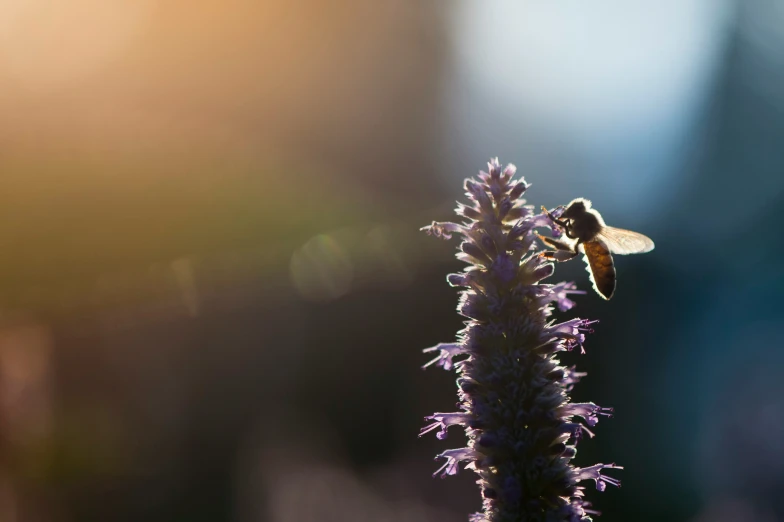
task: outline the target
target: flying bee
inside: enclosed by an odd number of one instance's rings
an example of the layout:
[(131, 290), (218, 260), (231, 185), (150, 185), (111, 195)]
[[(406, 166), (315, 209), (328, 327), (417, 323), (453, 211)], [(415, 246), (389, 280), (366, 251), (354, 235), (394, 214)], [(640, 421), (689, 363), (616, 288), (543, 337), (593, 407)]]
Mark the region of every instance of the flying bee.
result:
[(560, 216), (556, 217), (543, 207), (543, 211), (564, 230), (566, 237), (576, 241), (568, 242), (538, 235), (542, 241), (557, 250), (543, 252), (541, 256), (559, 261), (566, 261), (577, 256), (581, 246), (594, 290), (607, 301), (613, 296), (616, 285), (616, 272), (611, 254), (625, 255), (649, 252), (655, 247), (653, 241), (645, 235), (628, 230), (607, 226), (599, 212), (592, 208), (589, 200), (578, 198), (570, 202)]

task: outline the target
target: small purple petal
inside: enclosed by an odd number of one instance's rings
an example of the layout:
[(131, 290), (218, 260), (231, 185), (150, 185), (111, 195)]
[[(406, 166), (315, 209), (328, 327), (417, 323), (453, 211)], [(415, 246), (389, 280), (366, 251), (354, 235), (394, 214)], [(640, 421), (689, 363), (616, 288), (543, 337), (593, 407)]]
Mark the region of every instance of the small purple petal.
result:
[(448, 475), (455, 475), (458, 471), (459, 462), (467, 460), (475, 460), (480, 454), (473, 449), (468, 447), (462, 448), (447, 450), (438, 455), (437, 458), (445, 458), (446, 462), (432, 475), (436, 476), (440, 474), (441, 478), (445, 478)]
[(453, 358), (456, 356), (467, 352), (468, 350), (465, 345), (458, 343), (440, 343), (434, 346), (423, 350), (424, 353), (436, 352), (436, 351), (440, 352), (438, 356), (421, 367), (424, 369), (431, 365), (441, 366), (446, 370), (452, 369), (453, 365)]
[(554, 272), (555, 268), (553, 263), (547, 263), (540, 266), (533, 271), (532, 276), (533, 281), (537, 282), (541, 280), (551, 276)]
[(513, 203), (507, 198), (505, 198), (498, 207), (498, 218), (502, 220), (506, 219), (508, 214), (513, 207)]
[(542, 213), (530, 216), (526, 219), (531, 230), (535, 228), (548, 228), (552, 229), (557, 227), (547, 215)]
[[(564, 234), (563, 229), (548, 216), (544, 214), (549, 224), (548, 226), (551, 228), (553, 237), (555, 238), (559, 238)], [(562, 215), (565, 210), (565, 206), (559, 206), (549, 212), (552, 217), (558, 218)]]
[[(490, 160), (487, 165), (488, 167), (488, 171), (490, 175), (491, 179), (498, 179), (501, 174), (501, 166), (498, 158), (497, 157)], [(513, 165), (512, 168), (516, 168)]]
[(567, 311), (575, 306), (575, 302), (568, 298), (567, 295), (572, 294), (585, 294), (586, 291), (576, 290), (576, 285), (571, 282), (563, 282), (551, 286), (550, 289), (552, 293), (552, 300), (556, 302), (557, 306), (560, 311)]
[(481, 238), (481, 245), (484, 251), (493, 256), (497, 255), (497, 249), (496, 245), (494, 241), (491, 237), (487, 235), (483, 235)]
[(518, 267), (510, 255), (503, 253), (498, 256), (493, 262), (490, 268), (493, 274), (503, 283), (507, 283), (513, 280), (516, 276)]
[(457, 412), (459, 413), (438, 413), (425, 417), (425, 420), (434, 420), (435, 422), (421, 429), (419, 436), (421, 436), (437, 428), (441, 428), (437, 434), (437, 438), (441, 440), (445, 439), (447, 436), (447, 428), (450, 426), (459, 424), (466, 425), (473, 419), (473, 415)]
[(451, 287), (468, 287), (469, 285), (467, 275), (464, 273), (453, 273), (447, 275), (447, 280)]
[(433, 221), (431, 225), (420, 228), (421, 231), (438, 238), (447, 239), (451, 239), (453, 233), (465, 234), (465, 229), (463, 226), (449, 222), (439, 222)]
[(603, 415), (608, 417), (612, 417), (613, 408), (607, 407), (601, 407), (593, 403), (569, 403), (559, 408), (559, 414), (564, 417), (578, 416), (583, 418), (591, 427), (595, 426), (598, 422), (598, 415)]
[(490, 264), (490, 259), (486, 253), (478, 246), (469, 240), (470, 241), (464, 241), (459, 247), (469, 256), (473, 258), (480, 263), (486, 266)]
[(504, 217), (505, 221), (512, 221), (524, 218), (527, 214), (528, 209), (524, 207), (513, 207), (508, 211)]
[(510, 192), (509, 197), (512, 201), (513, 200), (517, 199), (531, 186), (523, 180), (519, 180), (514, 186)]
[(566, 207), (562, 205), (561, 205), (550, 211), (549, 210), (550, 215), (556, 218), (560, 218), (563, 214), (565, 211)]
[(473, 180), (466, 180), (465, 184), (465, 188), (469, 197), (470, 197), (479, 204), (479, 206), (483, 213), (490, 213), (493, 209), (493, 203), (485, 190), (484, 186)]
[(606, 483), (618, 487), (621, 485), (620, 480), (600, 474), (603, 469), (623, 469), (623, 466), (618, 466), (614, 464), (596, 464), (596, 465), (584, 468), (575, 468), (575, 481), (591, 480), (595, 481), (597, 490), (602, 491), (606, 490)]
[(598, 321), (591, 321), (580, 319), (573, 319), (563, 323), (547, 326), (544, 331), (553, 337), (564, 340), (566, 349), (570, 351), (576, 346), (580, 346), (582, 354), (586, 353), (583, 346), (585, 338), (583, 332), (593, 333), (592, 329), (587, 328), (588, 325), (596, 323)]
[(482, 217), (480, 212), (472, 207), (465, 205), (461, 203), (458, 203), (458, 207), (456, 209), (457, 214), (472, 220), (478, 220)]
[(517, 169), (515, 165), (510, 163), (504, 169), (501, 178), (504, 182), (507, 182), (513, 178), (516, 173)]

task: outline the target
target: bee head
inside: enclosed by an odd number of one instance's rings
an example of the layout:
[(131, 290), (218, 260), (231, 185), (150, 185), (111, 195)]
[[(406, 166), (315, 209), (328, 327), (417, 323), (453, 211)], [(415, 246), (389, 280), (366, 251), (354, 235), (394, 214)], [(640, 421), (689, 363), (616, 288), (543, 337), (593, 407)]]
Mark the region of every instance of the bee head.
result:
[(591, 203), (589, 200), (582, 198), (576, 198), (569, 203), (566, 209), (561, 216), (561, 218), (570, 219), (577, 219), (584, 215), (591, 207)]

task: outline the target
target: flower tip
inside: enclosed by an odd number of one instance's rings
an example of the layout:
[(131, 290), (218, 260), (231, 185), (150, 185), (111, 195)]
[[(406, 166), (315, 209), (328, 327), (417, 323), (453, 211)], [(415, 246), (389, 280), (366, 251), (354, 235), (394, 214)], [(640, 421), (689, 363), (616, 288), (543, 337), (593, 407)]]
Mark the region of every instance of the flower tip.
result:
[(429, 235), (433, 235), (434, 233), (434, 228), (437, 227), (437, 222), (433, 221), (430, 225), (424, 226), (420, 228), (419, 227), (419, 231), (422, 231)]
[(429, 235), (446, 240), (451, 239), (453, 233), (464, 233), (464, 228), (460, 225), (450, 222), (439, 222), (433, 221), (430, 225), (420, 228), (419, 230), (424, 232)]

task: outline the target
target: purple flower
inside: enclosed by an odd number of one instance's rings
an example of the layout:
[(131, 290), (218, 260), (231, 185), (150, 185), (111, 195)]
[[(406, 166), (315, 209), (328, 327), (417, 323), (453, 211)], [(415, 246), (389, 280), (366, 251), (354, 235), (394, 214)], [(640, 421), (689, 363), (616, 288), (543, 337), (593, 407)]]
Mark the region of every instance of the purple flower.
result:
[[(488, 164), (488, 172), (480, 172), (478, 178), (464, 181), (469, 204), (459, 203), (456, 211), (464, 220), (462, 224), (436, 222), (422, 229), (433, 236), (449, 239), (455, 234), (463, 237), (457, 257), (470, 265), (463, 272), (447, 276), (451, 286), (462, 287), (457, 311), (468, 319), (456, 342), (442, 343), (423, 351), (437, 355), (424, 366), (434, 365), (458, 372), (459, 412), (434, 414), (425, 418), (429, 422), (419, 435), (437, 430), (438, 439), (446, 439), (449, 426), (462, 425), (469, 440), (464, 448), (443, 451), (438, 457), (446, 460), (435, 474), (442, 476), (457, 474), (461, 462), (479, 475), (484, 510), (471, 516), (470, 521), (587, 521), (595, 512), (584, 498), (580, 481), (593, 480), (601, 492), (607, 484), (619, 486), (620, 481), (602, 474), (603, 470), (620, 467), (610, 463), (578, 468), (571, 463), (576, 453), (576, 444), (583, 436), (594, 436), (589, 427), (595, 426), (601, 416), (611, 416), (612, 409), (589, 403), (571, 403), (568, 393), (584, 374), (562, 365), (556, 356), (580, 346), (580, 352), (595, 320), (573, 319), (557, 323), (550, 319), (554, 304), (562, 313), (576, 305), (567, 295), (580, 293), (572, 283), (542, 284), (542, 280), (552, 275), (555, 267), (537, 253), (534, 230), (541, 227), (559, 230), (546, 214), (537, 214), (520, 198), (530, 186), (523, 180), (514, 180), (515, 168), (512, 164), (503, 169), (496, 158)], [(558, 208), (551, 211), (556, 218), (564, 209)]]

